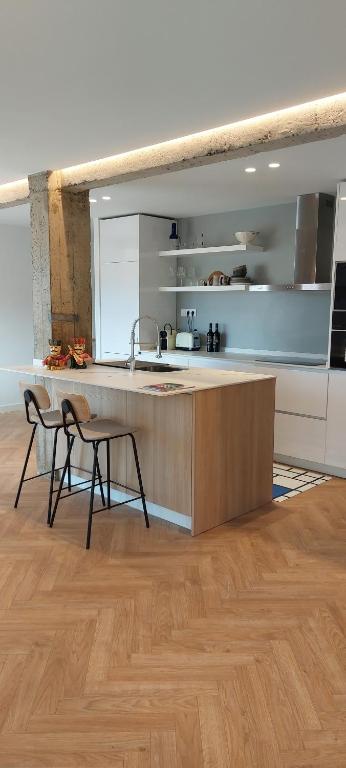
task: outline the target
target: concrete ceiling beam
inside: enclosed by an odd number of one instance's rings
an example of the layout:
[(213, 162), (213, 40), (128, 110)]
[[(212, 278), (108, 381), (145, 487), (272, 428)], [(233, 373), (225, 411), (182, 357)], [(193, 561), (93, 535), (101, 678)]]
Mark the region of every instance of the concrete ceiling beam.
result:
[(199, 133), (90, 162), (62, 169), (61, 174), (61, 187), (79, 190), (114, 184), (237, 158), (320, 140), (334, 138), (346, 133), (346, 93), (337, 95), (230, 124)]
[[(98, 160), (65, 168), (59, 171), (62, 188), (77, 192), (99, 187), (210, 164), (283, 148), (326, 139), (333, 139), (346, 133), (346, 92), (300, 105), (240, 121), (231, 124)], [(28, 202), (29, 198), (29, 190), (28, 179), (0, 186), (0, 208)]]

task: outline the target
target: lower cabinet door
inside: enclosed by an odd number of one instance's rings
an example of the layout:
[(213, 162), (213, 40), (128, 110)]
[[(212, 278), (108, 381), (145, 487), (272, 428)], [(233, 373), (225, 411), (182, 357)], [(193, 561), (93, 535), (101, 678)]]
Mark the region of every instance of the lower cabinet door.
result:
[(279, 454), (290, 457), (324, 464), (325, 458), (326, 421), (321, 419), (317, 419), (286, 414), (275, 413), (275, 426), (274, 449), (275, 454)]
[(326, 460), (326, 465), (338, 467), (346, 468), (346, 373), (342, 371), (339, 372), (330, 372), (329, 377), (328, 407), (327, 412)]

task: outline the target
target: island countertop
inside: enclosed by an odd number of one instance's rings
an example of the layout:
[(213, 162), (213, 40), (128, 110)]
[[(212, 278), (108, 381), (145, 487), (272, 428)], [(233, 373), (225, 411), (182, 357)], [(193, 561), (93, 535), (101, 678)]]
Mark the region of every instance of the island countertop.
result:
[[(24, 365), (16, 366), (2, 366), (0, 370), (12, 373), (42, 377), (66, 383), (81, 384), (124, 391), (141, 394), (145, 394), (163, 397), (236, 385), (271, 379), (273, 376), (260, 374), (199, 368), (187, 369), (163, 373), (136, 371), (132, 374), (127, 370), (117, 368), (103, 367), (99, 365), (91, 365), (81, 370), (65, 368), (61, 370), (51, 371), (42, 366)], [(146, 389), (147, 386), (160, 384), (162, 383), (175, 383), (184, 385), (184, 388), (162, 393)]]

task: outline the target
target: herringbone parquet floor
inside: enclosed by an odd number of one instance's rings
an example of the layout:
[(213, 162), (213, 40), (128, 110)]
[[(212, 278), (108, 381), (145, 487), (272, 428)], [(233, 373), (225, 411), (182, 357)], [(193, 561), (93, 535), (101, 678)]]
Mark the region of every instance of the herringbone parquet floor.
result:
[(53, 531), (45, 526), (47, 481), (40, 480), (26, 487), (19, 509), (11, 508), (28, 432), (20, 414), (7, 414), (0, 416), (0, 768), (262, 768), (341, 768), (346, 766), (346, 612), (345, 597), (346, 481), (336, 480), (280, 505), (272, 504), (257, 513), (193, 539), (187, 533), (152, 518), (150, 531), (145, 530), (142, 514), (125, 509), (95, 517), (91, 551), (83, 550), (87, 501), (80, 496), (62, 506)]

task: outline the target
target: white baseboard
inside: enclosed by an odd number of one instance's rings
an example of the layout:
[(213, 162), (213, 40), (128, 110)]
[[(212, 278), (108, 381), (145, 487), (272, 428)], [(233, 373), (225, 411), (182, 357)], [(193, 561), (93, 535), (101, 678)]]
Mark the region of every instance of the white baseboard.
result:
[[(191, 530), (192, 526), (192, 519), (188, 516), (160, 506), (147, 500), (146, 503), (148, 514), (162, 519), (184, 528)], [(111, 500), (117, 502), (122, 502), (132, 498), (130, 495), (112, 488), (111, 489)], [(128, 504), (128, 506), (140, 511), (142, 511), (142, 506), (141, 499)], [(86, 478), (73, 474), (71, 476), (72, 483), (76, 483)], [(94, 493), (100, 495), (100, 487), (96, 487)]]
[(2, 412), (17, 411), (23, 411), (24, 407), (23, 403), (19, 402), (20, 403), (14, 403), (10, 404), (0, 405), (0, 413)]
[(331, 475), (342, 478), (342, 479), (346, 479), (346, 468), (335, 467), (333, 466), (307, 460), (279, 454), (274, 454), (274, 461), (292, 466), (296, 466), (300, 468), (306, 469), (322, 473), (327, 475)]

